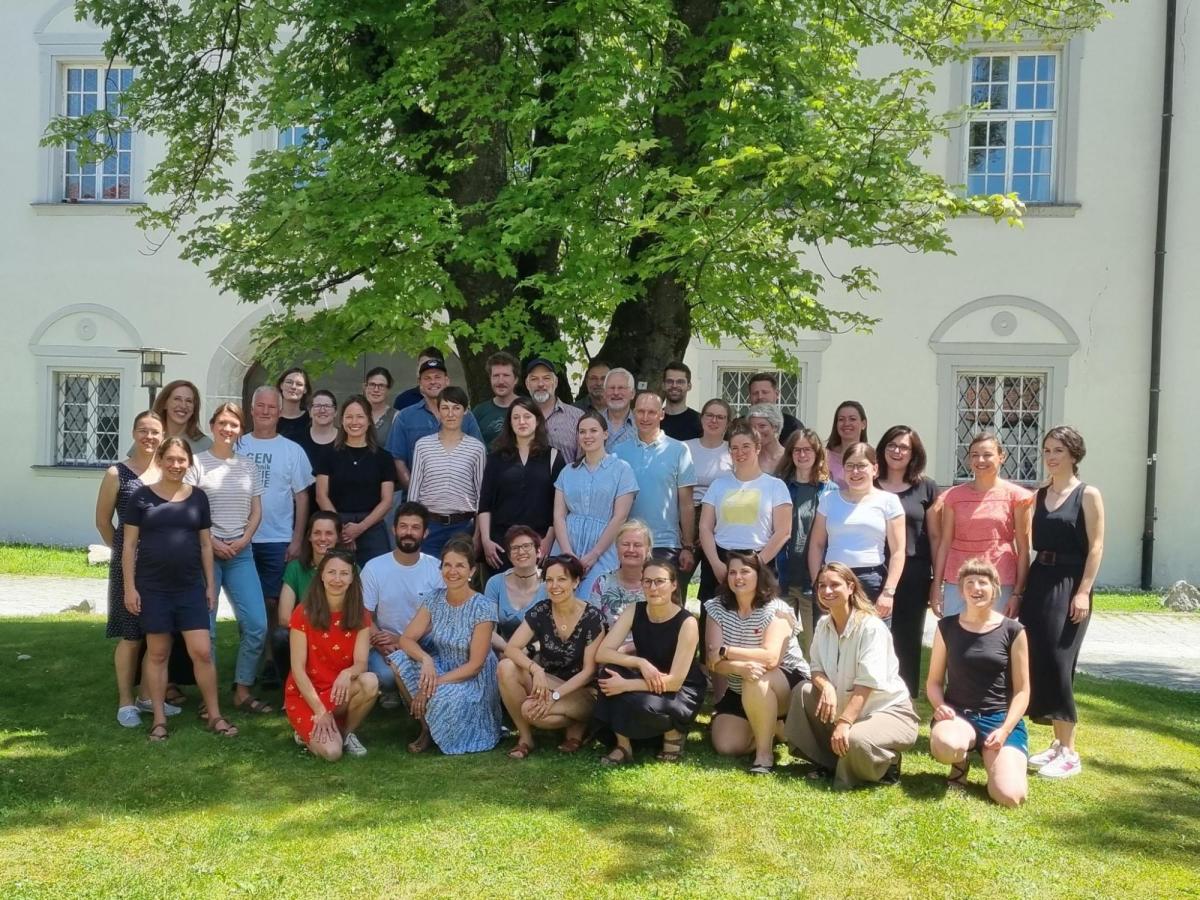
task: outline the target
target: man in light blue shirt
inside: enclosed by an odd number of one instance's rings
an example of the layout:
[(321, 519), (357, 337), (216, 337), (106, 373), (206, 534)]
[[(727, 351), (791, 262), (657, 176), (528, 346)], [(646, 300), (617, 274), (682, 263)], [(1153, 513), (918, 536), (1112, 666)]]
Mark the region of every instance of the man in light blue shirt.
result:
[(662, 397), (652, 392), (643, 392), (635, 399), (633, 413), (636, 429), (636, 436), (618, 444), (611, 452), (631, 466), (638, 482), (638, 491), (630, 516), (644, 522), (650, 529), (653, 539), (653, 556), (670, 560), (685, 572), (691, 571), (695, 562), (695, 509), (693, 503), (693, 490), (696, 480), (691, 453), (685, 444), (666, 435), (660, 428), (666, 411)]
[[(394, 458), (398, 481), (401, 488), (407, 490), (409, 484), (412, 458), (416, 443), (421, 438), (435, 433), (442, 427), (437, 412), (437, 396), (450, 384), (446, 364), (441, 360), (430, 358), (419, 365), (418, 387), (424, 400), (400, 411), (396, 416), (386, 444), (386, 449)], [(463, 433), (482, 441), (482, 434), (473, 413), (467, 411), (463, 420)]]
[(607, 410), (606, 414), (608, 427), (605, 448), (610, 452), (614, 452), (616, 446), (635, 437), (637, 430), (631, 410), (631, 402), (634, 397), (636, 382), (631, 372), (623, 368), (617, 368), (609, 371), (604, 380), (604, 387)]

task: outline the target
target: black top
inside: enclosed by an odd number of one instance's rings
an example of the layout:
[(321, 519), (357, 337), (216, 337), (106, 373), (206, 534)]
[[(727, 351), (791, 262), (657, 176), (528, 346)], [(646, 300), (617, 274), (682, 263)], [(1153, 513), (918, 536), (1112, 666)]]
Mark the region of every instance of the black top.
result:
[(164, 500), (147, 485), (133, 492), (125, 511), (124, 524), (139, 528), (136, 556), (135, 585), (138, 591), (167, 592), (191, 591), (204, 582), (199, 535), (200, 531), (211, 527), (209, 500), (203, 490), (194, 487), (187, 499), (177, 502)]
[(803, 428), (803, 423), (794, 416), (786, 412), (782, 412), (783, 424), (783, 428), (779, 438), (781, 443), (785, 442), (790, 435), (797, 430)]
[(932, 561), (932, 551), (926, 525), (926, 515), (934, 505), (941, 491), (940, 487), (931, 478), (923, 477), (918, 483), (897, 494), (905, 514), (906, 540), (906, 557)]
[(586, 603), (584, 610), (570, 636), (565, 640), (559, 637), (554, 625), (551, 600), (545, 599), (534, 604), (525, 615), (525, 621), (532, 630), (539, 649), (535, 655), (535, 661), (551, 675), (566, 680), (579, 673), (583, 665), (585, 651), (588, 645), (604, 632), (604, 618), (598, 607)]
[(1087, 485), (1081, 482), (1056, 510), (1051, 511), (1046, 507), (1047, 486), (1037, 491), (1032, 524), (1032, 545), (1034, 551), (1053, 551), (1060, 556), (1059, 563), (1065, 565), (1082, 566), (1089, 551), (1089, 540), (1083, 506), (1083, 496)]
[(414, 386), (398, 394), (394, 400), (394, 408), (398, 411), (402, 410), (417, 403), (422, 402), (424, 399), (418, 387)]
[(309, 430), (312, 424), (309, 412), (305, 409), (299, 417), (289, 419), (281, 416), (278, 421), (277, 430), (278, 434), (301, 444), (309, 437)]
[(549, 449), (529, 457), (527, 462), (522, 463), (519, 455), (494, 452), (488, 455), (482, 481), (478, 511), (491, 513), (490, 539), (502, 544), (504, 535), (509, 527), (519, 524), (529, 526), (543, 537), (552, 525), (555, 480), (566, 464), (563, 454), (555, 452), (553, 463)]
[(381, 499), (381, 485), (386, 482), (394, 482), (395, 470), (393, 458), (386, 450), (379, 448), (373, 451), (368, 447), (344, 447), (322, 454), (316, 474), (329, 476), (329, 500), (337, 511), (343, 513), (357, 513), (368, 512), (378, 505)]
[(948, 675), (945, 696), (946, 703), (958, 710), (970, 710), (976, 712), (997, 712), (1007, 710), (1012, 694), (1010, 663), (1012, 645), (1024, 628), (1019, 622), (1005, 617), (998, 626), (984, 633), (976, 633), (962, 628), (958, 616), (949, 616), (938, 621), (938, 628), (946, 646)]
[[(646, 602), (640, 601), (635, 604), (630, 635), (635, 643), (637, 656), (648, 661), (664, 674), (670, 673), (674, 659), (682, 626), (688, 618), (694, 618), (690, 612), (680, 609), (674, 617), (663, 622), (655, 623), (649, 619)], [(707, 686), (706, 678), (697, 658), (693, 660), (684, 681), (685, 686), (702, 689)]]
[(701, 437), (703, 433), (700, 414), (694, 409), (686, 408), (683, 412), (665, 415), (661, 425), (662, 431), (675, 440), (682, 441)]
[(829, 481), (816, 484), (802, 483), (790, 480), (786, 483), (792, 499), (793, 509), (792, 536), (777, 559), (781, 595), (791, 587), (797, 587), (807, 593), (811, 591), (811, 579), (807, 559), (808, 540), (817, 509), (819, 497), (829, 489)]
[(324, 444), (318, 444), (312, 438), (310, 429), (305, 429), (299, 439), (295, 439), (305, 451), (314, 473), (318, 472), (322, 458), (334, 450), (334, 441)]

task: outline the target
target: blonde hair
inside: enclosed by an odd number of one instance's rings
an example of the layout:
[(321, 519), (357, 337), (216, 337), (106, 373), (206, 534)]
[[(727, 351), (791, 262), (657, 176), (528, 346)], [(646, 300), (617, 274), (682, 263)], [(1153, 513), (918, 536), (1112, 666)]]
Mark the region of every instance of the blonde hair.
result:
[(648, 554), (653, 548), (653, 536), (648, 526), (640, 520), (636, 519), (630, 519), (621, 525), (616, 534), (614, 539), (614, 543), (629, 532), (639, 532), (643, 537), (646, 543)]

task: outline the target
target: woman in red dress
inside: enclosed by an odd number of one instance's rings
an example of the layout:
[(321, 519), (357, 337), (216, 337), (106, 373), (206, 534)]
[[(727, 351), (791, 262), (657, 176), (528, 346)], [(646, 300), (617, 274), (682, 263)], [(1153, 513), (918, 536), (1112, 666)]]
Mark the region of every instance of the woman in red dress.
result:
[(295, 609), (290, 620), (291, 669), (284, 690), (285, 710), (299, 742), (303, 742), (312, 753), (333, 762), (345, 753), (360, 757), (368, 752), (353, 732), (375, 704), (378, 694), (377, 676), (367, 671), (371, 614), (364, 609), (361, 588), (351, 552), (335, 549), (327, 552), (300, 606)]

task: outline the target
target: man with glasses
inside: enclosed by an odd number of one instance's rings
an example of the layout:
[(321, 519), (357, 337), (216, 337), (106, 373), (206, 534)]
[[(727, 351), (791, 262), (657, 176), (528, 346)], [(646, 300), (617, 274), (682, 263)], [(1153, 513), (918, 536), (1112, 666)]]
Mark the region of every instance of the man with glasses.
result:
[(515, 390), (518, 367), (518, 360), (507, 352), (502, 351), (490, 355), (486, 362), (490, 386), (493, 394), (492, 398), (475, 406), (472, 411), (478, 423), (485, 446), (490, 449), (493, 442), (502, 432), (510, 408), (516, 397)]
[(666, 402), (662, 430), (670, 437), (681, 442), (700, 438), (703, 432), (700, 414), (686, 405), (686, 398), (691, 388), (691, 372), (689, 367), (681, 361), (672, 361), (665, 367), (662, 378), (662, 387)]
[(387, 368), (381, 366), (370, 369), (366, 374), (363, 384), (363, 392), (370, 405), (372, 421), (375, 429), (376, 439), (381, 446), (385, 444), (389, 435), (393, 421), (398, 411), (388, 400), (388, 394), (393, 384), (393, 377)]

